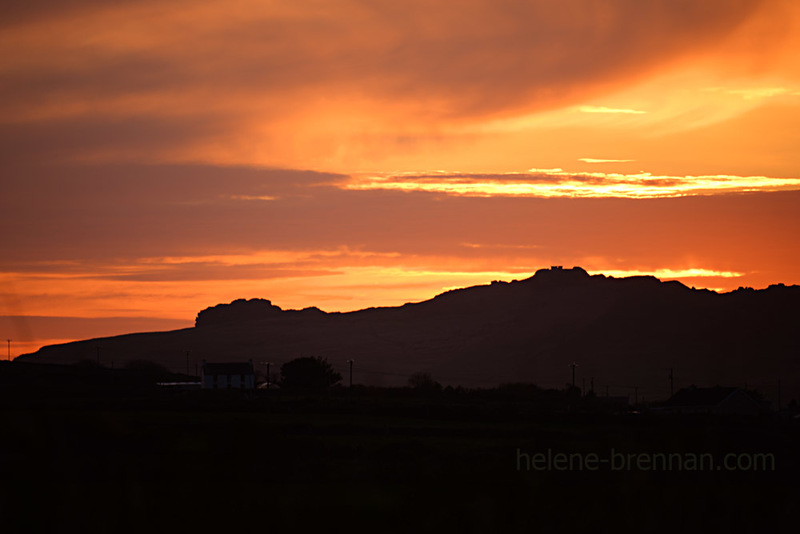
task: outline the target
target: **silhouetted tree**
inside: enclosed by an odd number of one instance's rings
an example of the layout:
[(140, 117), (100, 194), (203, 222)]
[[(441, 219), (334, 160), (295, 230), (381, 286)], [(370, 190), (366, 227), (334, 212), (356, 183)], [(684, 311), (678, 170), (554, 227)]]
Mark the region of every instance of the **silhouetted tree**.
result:
[(324, 389), (337, 383), (342, 380), (342, 376), (337, 372), (333, 368), (327, 360), (320, 357), (300, 357), (283, 364), (280, 369), (281, 379), (281, 387), (286, 388)]

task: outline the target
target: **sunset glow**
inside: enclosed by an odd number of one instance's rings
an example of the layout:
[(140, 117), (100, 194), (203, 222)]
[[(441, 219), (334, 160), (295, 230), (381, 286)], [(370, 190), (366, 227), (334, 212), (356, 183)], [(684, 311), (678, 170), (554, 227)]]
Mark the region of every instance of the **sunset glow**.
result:
[(282, 307), (346, 311), (425, 300), (451, 288), (524, 278), (549, 265), (581, 266), (591, 273), (617, 277), (647, 274), (717, 291), (800, 282), (800, 59), (800, 4), (791, 0), (607, 2), (475, 1), (459, 4), (370, 0), (303, 2), (145, 0), (141, 2), (41, 2), (8, 7), (0, 25), (0, 87), (1, 185), (0, 338), (19, 340), (14, 353), (51, 341), (191, 325), (199, 309), (240, 298), (263, 297)]

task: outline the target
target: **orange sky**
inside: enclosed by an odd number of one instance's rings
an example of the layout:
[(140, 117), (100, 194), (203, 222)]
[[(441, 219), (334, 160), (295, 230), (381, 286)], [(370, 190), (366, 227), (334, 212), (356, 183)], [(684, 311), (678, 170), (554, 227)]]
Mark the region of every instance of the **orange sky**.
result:
[(800, 5), (791, 0), (625, 1), (535, 1), (396, 2), (387, 0), (268, 2), (260, 1), (81, 1), (8, 6), (0, 23), (0, 160), (2, 164), (0, 291), (0, 337), (14, 339), (14, 355), (52, 341), (189, 325), (199, 309), (238, 298), (266, 297), (285, 309), (317, 306), (329, 312), (427, 299), (447, 288), (529, 277), (538, 268), (559, 264), (620, 276), (645, 273), (717, 290), (800, 282), (800, 159), (800, 59)]

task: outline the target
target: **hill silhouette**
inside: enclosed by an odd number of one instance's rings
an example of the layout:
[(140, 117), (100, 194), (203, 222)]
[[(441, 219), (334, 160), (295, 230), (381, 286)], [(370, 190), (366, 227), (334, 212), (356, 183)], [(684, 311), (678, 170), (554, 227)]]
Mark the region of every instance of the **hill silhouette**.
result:
[(669, 369), (674, 369), (675, 391), (686, 385), (734, 385), (758, 388), (769, 398), (773, 398), (780, 379), (784, 402), (800, 396), (800, 286), (774, 285), (762, 290), (744, 288), (724, 294), (690, 288), (676, 281), (663, 282), (652, 276), (617, 278), (590, 274), (578, 267), (542, 269), (526, 280), (501, 282), (449, 291), (423, 302), (343, 313), (326, 313), (316, 308), (283, 310), (264, 299), (238, 300), (199, 311), (195, 327), (167, 332), (141, 333), (49, 346), (19, 359), (47, 363), (71, 363), (93, 357), (101, 346), (101, 363), (120, 365), (132, 360), (150, 359), (178, 373), (187, 371), (187, 350), (191, 373), (201, 360), (271, 362), (275, 371), (280, 364), (301, 356), (323, 356), (344, 376), (348, 359), (354, 359), (354, 382), (375, 385), (405, 385), (412, 374), (423, 371), (444, 385), (487, 387), (508, 382), (532, 382), (547, 387), (562, 387), (571, 380), (570, 363), (577, 362), (576, 385), (600, 394), (629, 395), (631, 399), (660, 400), (670, 396)]

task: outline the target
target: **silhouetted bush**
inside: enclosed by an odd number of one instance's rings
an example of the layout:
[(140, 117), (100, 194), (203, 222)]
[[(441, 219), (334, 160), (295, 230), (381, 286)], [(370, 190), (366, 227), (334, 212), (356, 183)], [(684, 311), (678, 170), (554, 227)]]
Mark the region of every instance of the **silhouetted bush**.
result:
[(418, 372), (413, 374), (409, 377), (408, 384), (411, 387), (418, 390), (427, 391), (439, 391), (442, 389), (442, 385), (438, 382), (434, 380), (432, 376), (428, 373), (422, 372)]
[(282, 388), (294, 389), (323, 389), (342, 381), (342, 376), (334, 370), (327, 360), (319, 357), (302, 357), (289, 361), (281, 366), (281, 379), (280, 384)]

